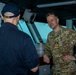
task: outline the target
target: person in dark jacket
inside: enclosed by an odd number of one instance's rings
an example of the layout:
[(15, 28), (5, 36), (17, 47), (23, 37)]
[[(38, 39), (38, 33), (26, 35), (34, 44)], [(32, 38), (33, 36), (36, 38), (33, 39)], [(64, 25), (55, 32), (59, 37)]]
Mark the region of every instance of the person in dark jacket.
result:
[(1, 12), (2, 15), (1, 16), (4, 22), (1, 26), (0, 29), (0, 75), (27, 75), (27, 73), (30, 69), (32, 72), (36, 72), (38, 69), (39, 62), (38, 58), (38, 54), (37, 53), (34, 45), (30, 37), (30, 36), (23, 32), (19, 30), (18, 30), (17, 26), (16, 26), (20, 17), (20, 10), (18, 6), (16, 4), (12, 3), (7, 3), (3, 8)]

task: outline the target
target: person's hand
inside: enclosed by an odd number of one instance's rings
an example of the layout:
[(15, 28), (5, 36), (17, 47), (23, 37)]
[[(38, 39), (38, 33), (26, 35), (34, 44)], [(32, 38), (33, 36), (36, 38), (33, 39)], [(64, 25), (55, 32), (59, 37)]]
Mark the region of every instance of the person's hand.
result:
[(46, 54), (45, 56), (44, 54), (43, 59), (45, 63), (50, 63), (50, 60), (48, 56)]
[(66, 61), (76, 60), (74, 56), (66, 55), (66, 57), (65, 55), (63, 59)]

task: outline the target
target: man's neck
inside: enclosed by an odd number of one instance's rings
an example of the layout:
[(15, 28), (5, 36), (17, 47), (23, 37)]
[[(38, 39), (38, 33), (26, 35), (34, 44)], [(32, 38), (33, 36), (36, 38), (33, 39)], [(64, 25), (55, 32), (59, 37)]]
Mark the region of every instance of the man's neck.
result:
[(53, 31), (56, 33), (61, 29), (61, 26), (59, 24)]

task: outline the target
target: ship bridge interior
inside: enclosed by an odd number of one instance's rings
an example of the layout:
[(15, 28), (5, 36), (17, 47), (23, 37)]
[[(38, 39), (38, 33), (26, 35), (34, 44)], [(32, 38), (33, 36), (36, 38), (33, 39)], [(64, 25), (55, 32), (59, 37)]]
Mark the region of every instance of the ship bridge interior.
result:
[[(20, 7), (21, 11), (21, 15), (20, 19), (18, 23), (18, 29), (28, 34), (32, 39), (36, 47), (37, 51), (39, 55), (39, 57), (42, 57), (43, 56), (43, 52), (45, 44), (47, 40), (48, 33), (52, 31), (52, 30), (48, 25), (46, 21), (46, 17), (45, 19), (46, 14), (53, 11), (54, 12), (56, 12), (60, 19), (60, 25), (64, 27), (65, 28), (71, 28), (75, 30), (76, 30), (76, 0), (0, 0), (1, 3), (0, 4), (0, 10), (2, 9), (2, 5), (4, 6), (6, 3), (11, 2), (15, 3), (16, 4)], [(43, 65), (39, 67), (40, 71), (40, 74), (38, 75), (49, 75), (49, 65), (44, 65), (43, 67)], [(76, 48), (74, 49), (75, 51), (76, 54)], [(4, 4), (1, 4), (2, 2)], [(1, 25), (1, 21), (0, 22)], [(1, 17), (0, 19), (1, 20)], [(42, 62), (42, 59), (41, 60)]]
[(60, 19), (60, 25), (66, 28), (71, 28), (75, 30), (76, 30), (76, 9), (75, 11), (76, 7), (76, 0), (63, 0), (65, 1), (61, 0), (56, 1), (58, 0), (0, 0), (1, 3), (4, 3), (2, 4), (0, 4), (0, 9), (2, 9), (2, 5), (3, 6), (7, 3), (12, 2), (16, 4), (20, 7), (21, 11), (21, 17), (19, 21), (18, 26), (19, 30), (20, 30), (30, 35), (35, 45), (40, 43), (44, 43), (45, 44), (47, 40), (48, 33), (51, 31), (53, 30), (48, 26), (48, 25), (46, 21), (46, 17), (45, 19), (46, 14), (53, 11), (53, 12), (57, 13), (57, 14)]
[[(50, 29), (47, 24), (46, 19), (45, 17), (48, 12), (52, 12), (52, 11), (57, 13), (57, 14), (60, 19), (60, 25), (70, 28), (74, 29), (75, 31), (76, 29), (76, 9), (75, 11), (76, 5), (76, 0), (63, 0), (65, 1), (61, 0), (56, 1), (58, 0), (0, 0), (0, 2), (1, 2), (5, 4), (9, 2), (12, 2), (16, 4), (20, 7), (21, 11), (21, 18), (19, 22), (19, 29), (26, 32), (26, 33), (30, 34), (30, 35), (33, 39), (34, 43), (39, 43), (41, 42), (45, 43), (47, 38), (48, 33), (53, 29)], [(27, 27), (20, 26), (21, 24), (21, 23), (26, 24), (25, 26), (27, 25)], [(24, 31), (26, 30), (30, 30), (28, 32)], [(47, 28), (47, 32), (46, 30)], [(25, 20), (25, 23), (24, 22)]]

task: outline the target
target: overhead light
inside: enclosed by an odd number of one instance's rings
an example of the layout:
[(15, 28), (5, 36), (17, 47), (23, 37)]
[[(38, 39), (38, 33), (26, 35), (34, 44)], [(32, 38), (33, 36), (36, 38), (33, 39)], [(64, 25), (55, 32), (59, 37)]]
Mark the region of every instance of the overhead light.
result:
[(38, 8), (51, 7), (58, 6), (67, 5), (76, 4), (76, 1), (74, 1), (76, 0), (72, 1), (60, 2), (56, 3), (44, 4), (37, 5)]

